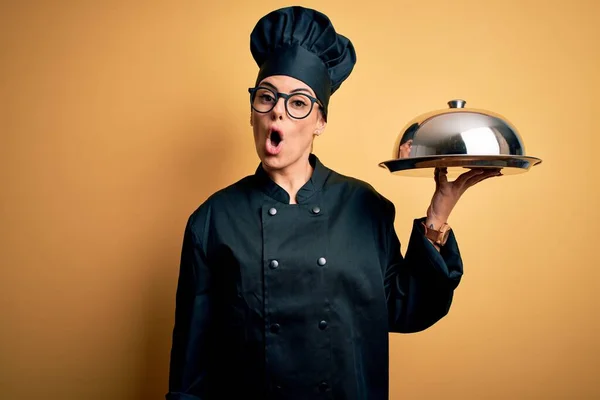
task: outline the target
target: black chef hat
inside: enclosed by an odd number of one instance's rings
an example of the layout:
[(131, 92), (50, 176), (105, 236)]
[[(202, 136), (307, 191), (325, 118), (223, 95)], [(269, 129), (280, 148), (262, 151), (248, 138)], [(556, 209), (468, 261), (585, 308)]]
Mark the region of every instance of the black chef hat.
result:
[(302, 81), (311, 87), (322, 104), (326, 116), (329, 98), (350, 74), (356, 62), (355, 50), (349, 39), (337, 33), (328, 17), (321, 12), (298, 6), (293, 6), (272, 11), (260, 19), (251, 33), (250, 41), (251, 53), (260, 69), (257, 77), (256, 85), (267, 76), (278, 75), (287, 75)]

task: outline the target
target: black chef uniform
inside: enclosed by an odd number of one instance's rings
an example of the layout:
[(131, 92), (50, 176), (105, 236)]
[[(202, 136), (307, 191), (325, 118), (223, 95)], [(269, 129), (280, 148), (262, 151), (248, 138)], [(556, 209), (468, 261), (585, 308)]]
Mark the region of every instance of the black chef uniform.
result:
[[(425, 237), (421, 218), (415, 219), (404, 258), (394, 227), (395, 206), (367, 183), (340, 174), (326, 167), (313, 153), (309, 160), (314, 168), (311, 178), (297, 193), (297, 204), (290, 204), (288, 193), (271, 180), (260, 164), (254, 173), (213, 194), (192, 213), (185, 228), (177, 293), (167, 400), (285, 399), (388, 400), (388, 332), (420, 332), (431, 326), (448, 313), (454, 293), (464, 270), (453, 232), (439, 253)], [(298, 7), (289, 7), (268, 15), (270, 26), (276, 26), (280, 36), (300, 37), (299, 31), (312, 29), (314, 49), (327, 31), (330, 37), (332, 27), (322, 14)], [(353, 61), (351, 44), (333, 32), (333, 38), (344, 42), (327, 57), (337, 57), (346, 77), (349, 69), (344, 63)], [(268, 42), (270, 36), (262, 34), (260, 41)]]

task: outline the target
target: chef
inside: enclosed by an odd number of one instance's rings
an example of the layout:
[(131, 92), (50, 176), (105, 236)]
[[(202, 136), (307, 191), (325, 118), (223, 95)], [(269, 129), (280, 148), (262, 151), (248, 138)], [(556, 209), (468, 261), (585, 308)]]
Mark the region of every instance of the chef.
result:
[(442, 169), (435, 172), (436, 189), (424, 216), (414, 219), (405, 257), (394, 229), (395, 206), (366, 182), (334, 172), (313, 153), (312, 141), (326, 129), (330, 97), (350, 75), (357, 58), (351, 40), (337, 33), (328, 17), (319, 11), (296, 6), (274, 10), (259, 20), (251, 33), (250, 49), (259, 69), (256, 81), (249, 90), (252, 129), (260, 162), (254, 172), (211, 195), (191, 213), (185, 227), (177, 289), (167, 400), (284, 399), (388, 400), (388, 332), (408, 333), (426, 330), (447, 314), (455, 291), (461, 279), (463, 267), (456, 239), (447, 221), (453, 207), (467, 188), (498, 173), (471, 170), (450, 183)]

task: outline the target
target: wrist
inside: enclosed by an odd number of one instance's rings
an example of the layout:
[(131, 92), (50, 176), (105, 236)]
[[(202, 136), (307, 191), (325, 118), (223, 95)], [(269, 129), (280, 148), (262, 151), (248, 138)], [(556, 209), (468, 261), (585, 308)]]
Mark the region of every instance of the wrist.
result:
[(426, 218), (426, 220), (421, 222), (424, 232), (425, 237), (439, 250), (441, 246), (444, 246), (449, 237), (451, 228), (446, 222), (438, 222), (439, 220), (435, 220)]
[(425, 223), (426, 226), (431, 229), (438, 230), (445, 224), (447, 223), (447, 219), (444, 219), (431, 216), (427, 216)]

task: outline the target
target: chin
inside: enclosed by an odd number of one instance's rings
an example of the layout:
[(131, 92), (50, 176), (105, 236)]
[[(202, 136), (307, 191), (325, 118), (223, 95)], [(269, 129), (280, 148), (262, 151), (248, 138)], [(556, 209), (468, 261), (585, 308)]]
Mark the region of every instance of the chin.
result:
[(290, 163), (281, 154), (276, 156), (266, 155), (263, 152), (259, 157), (264, 166), (272, 170), (280, 170), (286, 168)]
[(270, 155), (266, 153), (262, 148), (259, 152), (259, 157), (261, 161), (266, 168), (270, 170), (276, 170), (280, 171), (285, 169), (293, 165), (303, 158), (303, 154), (290, 154), (283, 152), (277, 155)]

